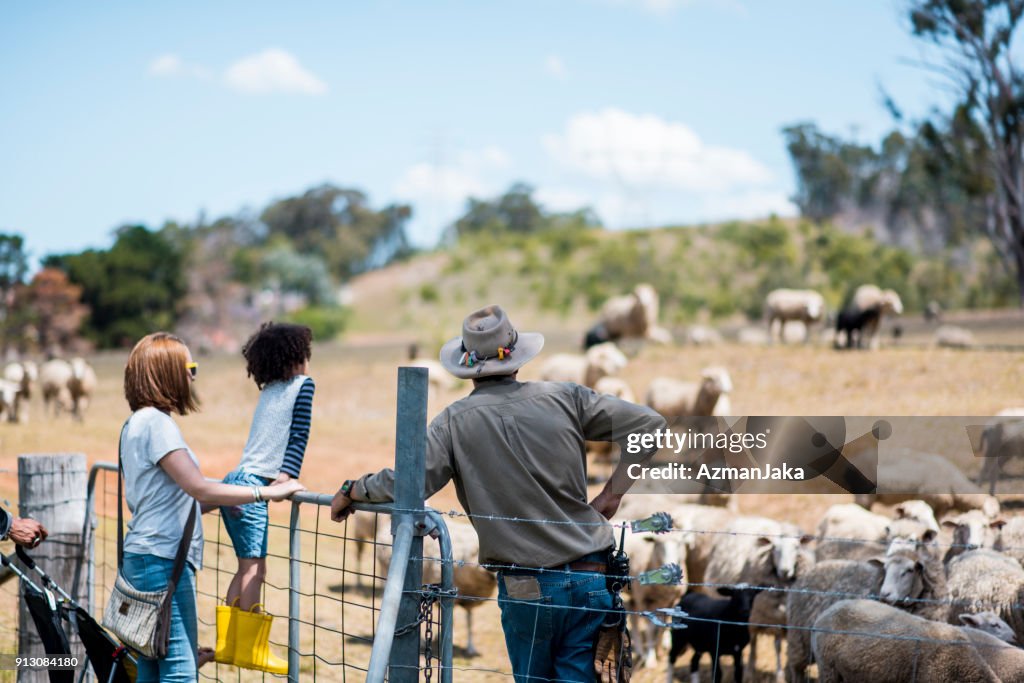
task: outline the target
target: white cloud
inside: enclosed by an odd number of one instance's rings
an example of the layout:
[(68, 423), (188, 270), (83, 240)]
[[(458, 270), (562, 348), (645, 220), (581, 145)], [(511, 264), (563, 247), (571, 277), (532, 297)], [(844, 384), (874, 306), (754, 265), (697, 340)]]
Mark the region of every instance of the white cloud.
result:
[(324, 82), (303, 67), (293, 55), (283, 49), (271, 48), (259, 53), (242, 58), (227, 68), (224, 76), (226, 84), (233, 89), (250, 94), (292, 93), (311, 95), (320, 95), (326, 93), (329, 87)]
[(395, 185), (395, 191), (398, 196), (413, 200), (434, 200), (449, 204), (456, 203), (460, 205), (470, 196), (481, 196), (485, 191), (485, 184), (477, 177), (460, 168), (440, 166), (424, 163), (417, 163), (407, 168), (399, 178)]
[(556, 212), (568, 212), (577, 210), (594, 204), (593, 199), (586, 193), (575, 189), (551, 186), (537, 187), (534, 197), (546, 210)]
[(544, 65), (544, 70), (548, 75), (557, 80), (564, 81), (568, 79), (568, 71), (562, 59), (558, 55), (552, 54), (546, 57)]
[(702, 204), (703, 220), (748, 219), (764, 218), (772, 214), (783, 216), (793, 216), (799, 213), (786, 192), (771, 190), (751, 190), (727, 195), (712, 195), (704, 198)]
[(771, 171), (743, 150), (706, 144), (685, 124), (668, 121), (653, 115), (635, 115), (612, 107), (596, 113), (580, 113), (569, 119), (562, 133), (543, 136), (542, 142), (549, 155), (556, 161), (589, 177), (633, 188), (674, 189), (692, 192), (715, 192), (770, 183), (773, 179)]
[(148, 69), (148, 73), (153, 76), (163, 77), (180, 75), (183, 71), (183, 63), (181, 59), (178, 55), (168, 53), (157, 57), (150, 65)]

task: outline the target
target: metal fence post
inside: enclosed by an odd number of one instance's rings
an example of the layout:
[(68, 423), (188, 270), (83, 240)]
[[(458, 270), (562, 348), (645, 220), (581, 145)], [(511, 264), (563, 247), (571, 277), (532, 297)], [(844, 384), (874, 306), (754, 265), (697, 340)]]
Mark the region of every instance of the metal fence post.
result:
[[(428, 372), (425, 368), (401, 367), (398, 371), (398, 398), (396, 432), (395, 479), (395, 507), (398, 512), (391, 518), (393, 535), (402, 523), (411, 521), (415, 532), (411, 542), (408, 566), (405, 573), (402, 598), (398, 613), (397, 623), (399, 627), (414, 622), (419, 615), (420, 601), (418, 594), (422, 584), (422, 558), (424, 519), (424, 500)], [(393, 683), (414, 683), (419, 680), (420, 632), (418, 628), (394, 639), (391, 651), (389, 680)]]
[(299, 511), (301, 503), (293, 500), (291, 507), (289, 534), (290, 549), (289, 556), (289, 615), (288, 638), (288, 678), (291, 683), (299, 682), (300, 658), (299, 646), (300, 642), (300, 588), (301, 566), (301, 540)]

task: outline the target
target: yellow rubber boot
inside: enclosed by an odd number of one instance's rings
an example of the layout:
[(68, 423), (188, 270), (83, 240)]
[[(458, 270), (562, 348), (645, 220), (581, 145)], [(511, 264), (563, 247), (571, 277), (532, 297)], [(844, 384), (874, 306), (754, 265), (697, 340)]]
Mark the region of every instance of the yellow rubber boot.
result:
[(217, 637), (215, 651), (215, 662), (225, 664), (234, 664), (234, 658), (236, 646), (237, 614), (240, 610), (237, 606), (217, 605), (216, 610), (216, 617)]
[(233, 662), (236, 666), (284, 675), (288, 674), (288, 662), (273, 654), (270, 650), (269, 640), (273, 616), (259, 612), (238, 610), (235, 615), (236, 627), (236, 644)]

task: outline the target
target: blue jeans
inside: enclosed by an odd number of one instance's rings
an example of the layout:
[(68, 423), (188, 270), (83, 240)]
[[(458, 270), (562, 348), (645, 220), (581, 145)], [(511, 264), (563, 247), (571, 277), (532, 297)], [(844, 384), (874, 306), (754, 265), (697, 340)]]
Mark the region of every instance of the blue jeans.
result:
[[(167, 656), (160, 660), (139, 657), (137, 683), (162, 682), (195, 682), (198, 678), (198, 663), (196, 595), (194, 570), (187, 561), (178, 583), (172, 601), (170, 638)], [(134, 587), (142, 591), (152, 591), (166, 588), (173, 568), (173, 560), (147, 555), (125, 552), (123, 572)]]
[[(591, 683), (594, 679), (594, 650), (596, 635), (607, 610), (611, 608), (611, 597), (606, 587), (605, 574), (590, 572), (550, 571), (538, 572), (517, 569), (499, 572), (498, 600), (508, 653), (516, 683), (536, 683), (550, 679)], [(603, 561), (605, 553), (601, 553), (599, 561)]]

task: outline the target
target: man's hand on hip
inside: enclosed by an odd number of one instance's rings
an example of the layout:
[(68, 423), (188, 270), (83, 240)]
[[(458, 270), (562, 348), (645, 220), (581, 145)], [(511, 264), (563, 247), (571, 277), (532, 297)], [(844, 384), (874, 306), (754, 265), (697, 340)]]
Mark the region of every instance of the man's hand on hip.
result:
[(607, 485), (589, 504), (607, 519), (611, 519), (617, 511), (622, 499), (622, 495), (612, 493)]

